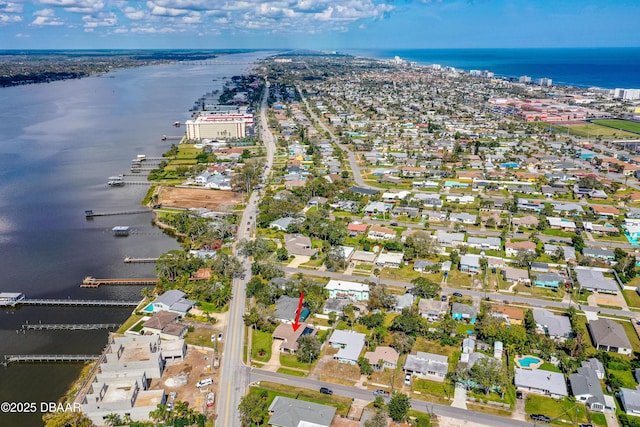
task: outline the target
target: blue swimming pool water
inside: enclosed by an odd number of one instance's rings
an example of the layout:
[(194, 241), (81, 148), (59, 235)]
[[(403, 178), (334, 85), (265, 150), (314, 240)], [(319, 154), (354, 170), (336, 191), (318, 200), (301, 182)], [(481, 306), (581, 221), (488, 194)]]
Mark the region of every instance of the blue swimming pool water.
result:
[(531, 356), (526, 356), (526, 357), (518, 361), (518, 363), (520, 366), (528, 368), (531, 364), (537, 364), (541, 362), (541, 359)]
[(149, 304), (149, 305), (145, 307), (142, 311), (147, 312), (153, 312), (154, 306), (153, 308), (153, 304)]

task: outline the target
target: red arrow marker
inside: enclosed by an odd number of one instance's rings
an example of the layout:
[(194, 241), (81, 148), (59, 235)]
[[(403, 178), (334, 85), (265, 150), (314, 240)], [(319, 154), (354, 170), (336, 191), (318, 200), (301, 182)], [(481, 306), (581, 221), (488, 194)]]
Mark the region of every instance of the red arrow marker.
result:
[(304, 293), (301, 293), (299, 302), (298, 307), (296, 313), (295, 321), (292, 325), (294, 332), (298, 329), (300, 325), (299, 320), (302, 308), (304, 296)]

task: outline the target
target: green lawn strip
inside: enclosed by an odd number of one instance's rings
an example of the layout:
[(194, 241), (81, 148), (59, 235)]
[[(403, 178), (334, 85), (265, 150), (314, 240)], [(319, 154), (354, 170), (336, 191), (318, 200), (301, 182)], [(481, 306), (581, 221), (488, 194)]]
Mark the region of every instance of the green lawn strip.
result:
[(621, 381), (622, 387), (626, 388), (635, 389), (636, 384), (637, 384), (633, 375), (632, 371), (627, 370), (623, 370), (607, 369), (607, 373), (614, 376)]
[(530, 394), (526, 397), (525, 408), (526, 414), (542, 414), (552, 418), (552, 424), (564, 424), (564, 420), (570, 423), (588, 423), (584, 405), (577, 402), (573, 402), (566, 398), (561, 400), (557, 400), (549, 397)]
[(546, 362), (544, 362), (539, 368), (539, 369), (553, 372), (558, 372), (558, 373), (562, 372), (558, 367), (550, 363)]
[[(271, 356), (272, 342), (272, 338), (270, 333), (253, 329), (252, 336), (252, 359), (257, 361), (264, 362), (268, 362)], [(259, 354), (261, 351), (263, 354), (261, 357)]]
[(593, 123), (603, 126), (618, 129), (622, 129), (622, 130), (634, 133), (640, 133), (640, 124), (633, 122), (625, 120), (609, 119), (604, 119), (600, 120), (592, 120), (592, 124)]
[[(625, 330), (626, 334), (630, 341), (634, 352), (640, 352), (640, 340), (631, 321), (620, 321)], [(635, 388), (634, 386), (630, 388)]]
[(438, 399), (439, 403), (447, 404), (449, 402), (446, 398), (448, 397), (453, 398), (454, 389), (445, 382), (438, 382), (422, 379), (415, 379), (412, 384), (412, 388), (413, 394), (420, 396), (419, 398), (425, 398), (429, 400), (430, 396)]
[(318, 391), (263, 381), (260, 381), (260, 387), (251, 387), (250, 393), (260, 394), (264, 390), (268, 392), (267, 407), (270, 406), (273, 400), (277, 396), (282, 396), (307, 401), (324, 405), (333, 406), (337, 408), (336, 415), (345, 417), (347, 415), (352, 402), (351, 398), (344, 397), (333, 395), (323, 395)]
[(143, 315), (133, 314), (120, 326), (116, 333), (123, 334), (130, 328), (143, 318)]
[(198, 346), (209, 347), (214, 348), (215, 343), (211, 341), (211, 331), (207, 329), (200, 329), (196, 328), (193, 332), (188, 332), (185, 338), (185, 343)]
[(509, 417), (512, 415), (511, 410), (507, 409), (501, 409), (497, 407), (489, 405), (474, 403), (467, 403), (467, 409), (471, 411), (481, 412), (498, 416)]
[(276, 373), (279, 373), (289, 375), (303, 377), (307, 377), (308, 373), (301, 371), (296, 370), (287, 368), (279, 368)]
[(309, 371), (312, 365), (308, 363), (299, 362), (295, 355), (280, 354), (280, 364), (285, 367), (295, 368), (304, 370)]
[(607, 427), (607, 422), (606, 417), (604, 414), (595, 412), (591, 412), (590, 414), (591, 422), (592, 424), (603, 427)]
[(629, 307), (635, 307), (640, 308), (640, 295), (638, 295), (637, 291), (633, 290), (625, 290), (624, 289), (623, 294), (627, 303)]
[(554, 236), (559, 237), (571, 237), (575, 235), (575, 233), (569, 232), (565, 232), (561, 230), (551, 229), (545, 229), (542, 233), (542, 234)]

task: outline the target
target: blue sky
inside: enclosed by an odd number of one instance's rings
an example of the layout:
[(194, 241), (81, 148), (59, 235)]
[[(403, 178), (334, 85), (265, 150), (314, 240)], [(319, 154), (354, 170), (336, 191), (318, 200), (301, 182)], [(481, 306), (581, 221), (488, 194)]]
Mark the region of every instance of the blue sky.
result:
[(640, 15), (640, 0), (322, 0), (64, 0), (10, 1), (0, 0), (0, 49), (149, 48), (304, 48), (333, 50), (371, 48), (483, 48), (506, 47), (640, 47), (640, 32), (637, 28), (637, 20)]

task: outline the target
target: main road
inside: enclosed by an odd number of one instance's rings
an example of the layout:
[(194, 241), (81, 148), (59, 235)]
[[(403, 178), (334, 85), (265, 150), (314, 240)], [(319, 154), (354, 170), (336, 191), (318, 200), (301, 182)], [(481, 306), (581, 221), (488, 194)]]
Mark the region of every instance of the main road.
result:
[[(245, 286), (251, 275), (251, 264), (248, 258), (239, 257), (243, 262), (243, 266), (246, 273), (240, 278), (233, 278), (233, 292), (228, 317), (228, 323), (221, 366), (222, 372), (220, 383), (218, 401), (218, 414), (215, 426), (221, 427), (240, 426), (240, 422), (237, 409), (241, 399), (245, 395), (249, 382), (248, 369), (243, 362), (244, 336), (244, 324), (243, 319), (246, 301)], [(260, 109), (260, 116), (261, 136), (266, 148), (267, 156), (262, 181), (266, 182), (271, 172), (276, 148), (274, 138), (268, 127), (267, 116), (269, 83), (266, 82)], [(254, 229), (260, 192), (254, 190), (248, 198), (246, 208), (239, 223), (236, 242), (251, 238), (251, 234)], [(235, 255), (239, 256), (236, 244), (233, 249)]]

